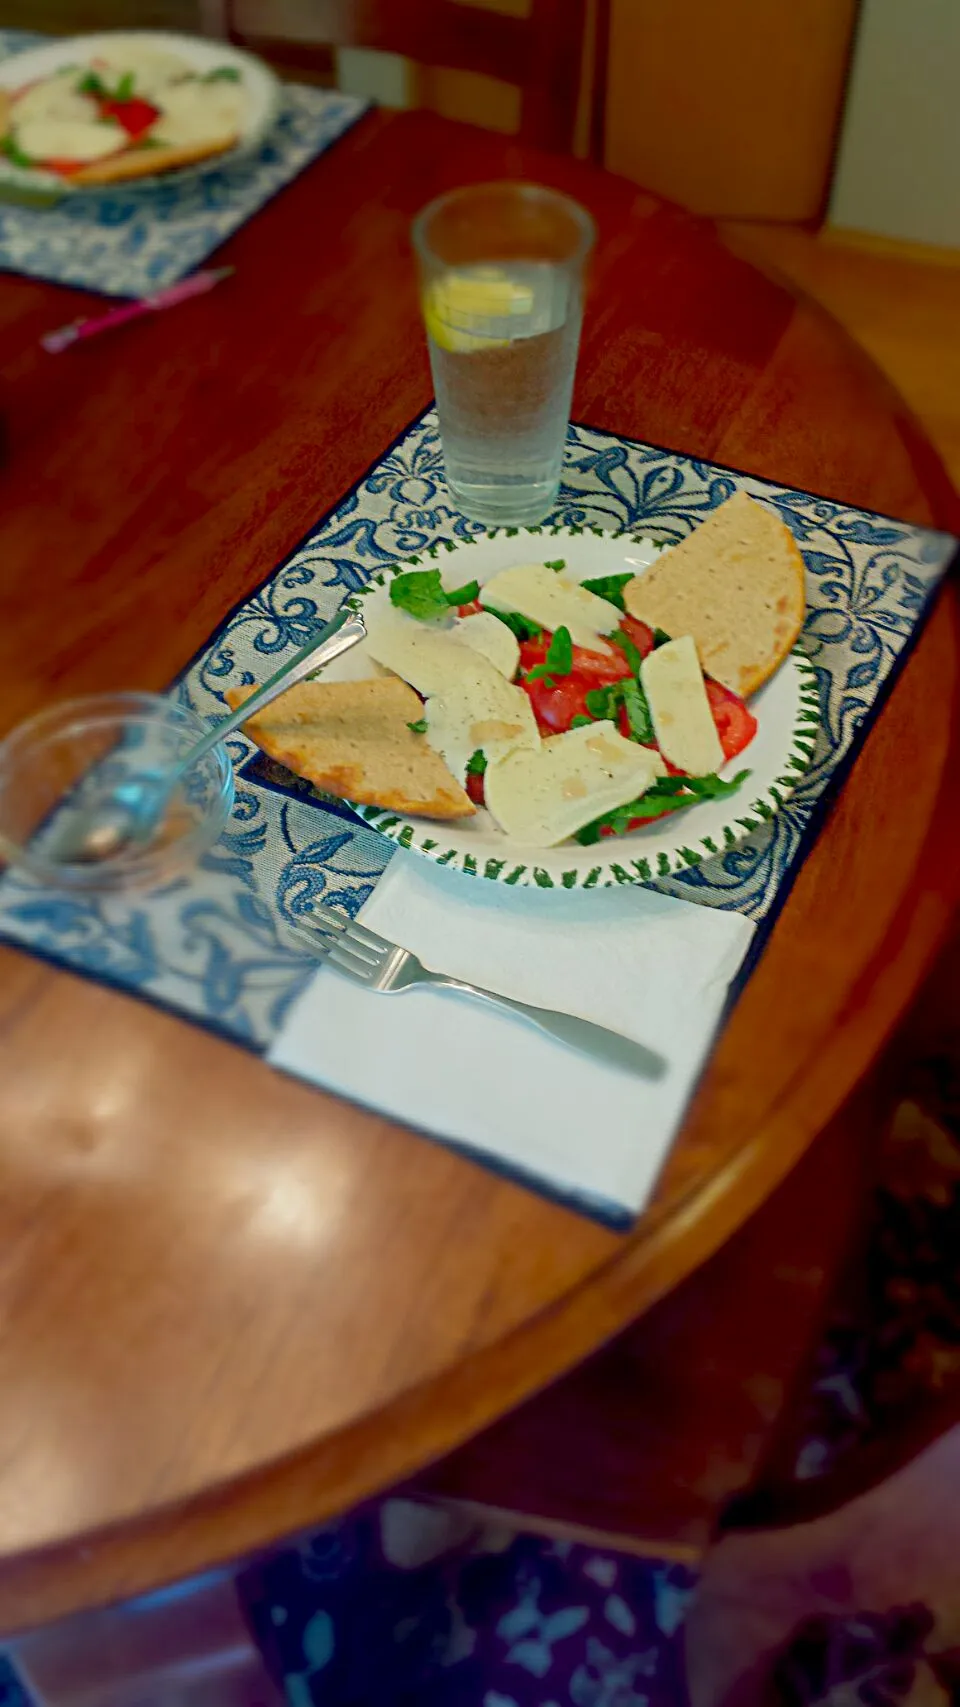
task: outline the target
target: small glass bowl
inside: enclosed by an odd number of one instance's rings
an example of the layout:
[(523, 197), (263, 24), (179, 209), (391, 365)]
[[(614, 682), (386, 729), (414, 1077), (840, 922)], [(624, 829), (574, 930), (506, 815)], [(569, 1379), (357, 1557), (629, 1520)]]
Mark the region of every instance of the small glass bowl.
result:
[(46, 885), (73, 891), (100, 892), (159, 885), (193, 865), (218, 838), (231, 812), (234, 793), (233, 773), (227, 749), (221, 742), (187, 771), (177, 784), (151, 840), (95, 863), (58, 858), (55, 849), (66, 811), (94, 809), (123, 780), (142, 772), (162, 772), (175, 764), (208, 731), (198, 715), (166, 698), (148, 693), (124, 692), (92, 695), (61, 702), (24, 721), (0, 745), (0, 857)]

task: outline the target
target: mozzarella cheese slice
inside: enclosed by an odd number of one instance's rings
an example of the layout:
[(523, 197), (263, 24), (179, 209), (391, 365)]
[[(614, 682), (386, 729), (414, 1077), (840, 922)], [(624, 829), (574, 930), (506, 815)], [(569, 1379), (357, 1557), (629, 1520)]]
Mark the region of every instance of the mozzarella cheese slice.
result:
[(356, 650), (403, 678), (426, 698), (427, 739), (444, 759), (452, 773), (463, 782), (470, 757), (480, 748), (490, 762), (520, 748), (535, 750), (541, 742), (530, 702), (522, 688), (513, 685), (487, 657), (454, 637), (455, 631), (423, 623), (392, 606), (387, 598), (374, 595), (363, 606), (368, 638)]
[(600, 721), (545, 740), (536, 752), (516, 751), (486, 768), (484, 801), (505, 834), (519, 843), (543, 847), (556, 845), (595, 819), (642, 795), (664, 768), (658, 754), (622, 737), (610, 721)]
[(641, 682), (649, 705), (658, 745), (664, 757), (681, 770), (695, 776), (710, 774), (722, 768), (724, 757), (707, 696), (700, 664), (692, 637), (686, 636), (664, 644), (648, 654), (641, 664)]
[(199, 146), (233, 136), (239, 131), (247, 103), (246, 93), (241, 85), (227, 82), (203, 83), (196, 81), (186, 81), (161, 90), (156, 96), (161, 112), (150, 133), (155, 141), (174, 146)]
[[(405, 680), (424, 696), (445, 693), (451, 686), (455, 689), (470, 655), (469, 651), (452, 640), (449, 629), (419, 621), (393, 606), (385, 592), (365, 598), (362, 607), (368, 635), (357, 649)], [(500, 675), (487, 665), (492, 674)]]
[(509, 681), (514, 681), (519, 666), (520, 652), (518, 641), (507, 625), (490, 612), (484, 611), (458, 619), (450, 634), (452, 639), (471, 648), (485, 658)]
[(119, 152), (127, 145), (127, 134), (119, 125), (85, 120), (45, 118), (15, 122), (16, 141), (25, 154), (37, 161), (64, 160), (88, 163)]
[(86, 123), (94, 123), (99, 117), (99, 108), (94, 100), (78, 91), (76, 87), (80, 75), (75, 67), (39, 80), (13, 97), (11, 116), (17, 127), (30, 122), (52, 120)]
[(613, 605), (543, 564), (530, 564), (511, 567), (495, 574), (480, 590), (480, 603), (487, 607), (516, 612), (552, 631), (562, 626), (567, 628), (574, 643), (592, 650), (606, 651), (601, 637), (612, 632), (619, 625), (620, 613)]
[(529, 700), (523, 690), (510, 684), (482, 658), (469, 659), (467, 668), (456, 688), (441, 696), (428, 697), (425, 705), (426, 737), (459, 781), (464, 782), (471, 757), (480, 749), (490, 766), (519, 750), (531, 752), (540, 748), (541, 740)]
[(153, 100), (172, 84), (192, 74), (194, 68), (180, 55), (121, 38), (119, 42), (99, 51), (97, 58), (97, 70), (102, 66), (109, 68), (105, 81), (113, 85), (125, 74), (132, 73), (134, 77), (133, 94), (137, 97)]

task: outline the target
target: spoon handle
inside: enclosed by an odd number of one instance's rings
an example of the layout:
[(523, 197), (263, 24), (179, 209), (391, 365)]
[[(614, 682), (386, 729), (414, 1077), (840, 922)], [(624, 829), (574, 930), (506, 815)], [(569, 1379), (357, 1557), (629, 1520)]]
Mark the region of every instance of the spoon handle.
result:
[(214, 725), (180, 762), (177, 769), (179, 775), (225, 738), (290, 687), (336, 659), (366, 637), (364, 620), (359, 613), (342, 611), (315, 638), (297, 652), (234, 712)]

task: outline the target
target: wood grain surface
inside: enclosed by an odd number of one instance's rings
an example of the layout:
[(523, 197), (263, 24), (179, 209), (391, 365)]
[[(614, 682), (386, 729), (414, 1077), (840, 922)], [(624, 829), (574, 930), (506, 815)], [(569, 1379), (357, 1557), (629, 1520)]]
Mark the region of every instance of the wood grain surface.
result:
[[(632, 1236), (620, 1239), (422, 1139), (274, 1073), (261, 1061), (149, 1006), (0, 950), (0, 1631), (38, 1622), (249, 1552), (419, 1468), (577, 1362), (680, 1281), (750, 1215), (824, 1127), (902, 1012), (942, 936), (960, 877), (936, 843), (960, 828), (956, 788), (957, 618), (952, 592), (943, 597), (847, 784), (715, 1054), (652, 1207)], [(407, 237), (410, 216), (434, 193), (457, 182), (507, 175), (546, 180), (577, 195), (598, 219), (599, 239), (575, 400), (577, 418), (917, 520), (956, 526), (958, 506), (938, 460), (894, 394), (831, 323), (728, 253), (709, 228), (606, 174), (426, 115), (369, 116), (224, 247), (237, 276), (209, 296), (52, 359), (37, 348), (40, 334), (86, 308), (78, 294), (9, 276), (0, 282), (0, 391), (5, 435), (0, 487), (0, 729), (63, 693), (162, 685), (426, 403), (431, 392)]]

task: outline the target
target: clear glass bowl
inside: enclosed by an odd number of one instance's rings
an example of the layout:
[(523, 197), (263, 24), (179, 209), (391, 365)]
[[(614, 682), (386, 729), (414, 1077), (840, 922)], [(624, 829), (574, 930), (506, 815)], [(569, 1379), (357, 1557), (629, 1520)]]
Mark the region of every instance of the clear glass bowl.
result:
[(94, 864), (57, 857), (58, 832), (63, 832), (65, 812), (94, 810), (119, 782), (140, 772), (161, 772), (176, 764), (207, 731), (195, 713), (159, 695), (128, 692), (93, 695), (66, 701), (47, 708), (19, 725), (0, 745), (0, 858), (49, 886), (76, 891), (99, 892), (160, 885), (189, 867), (218, 839), (233, 805), (234, 777), (227, 749), (221, 742), (179, 779), (151, 840)]

